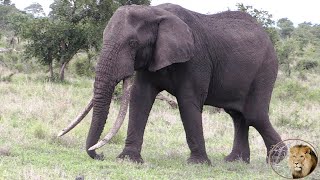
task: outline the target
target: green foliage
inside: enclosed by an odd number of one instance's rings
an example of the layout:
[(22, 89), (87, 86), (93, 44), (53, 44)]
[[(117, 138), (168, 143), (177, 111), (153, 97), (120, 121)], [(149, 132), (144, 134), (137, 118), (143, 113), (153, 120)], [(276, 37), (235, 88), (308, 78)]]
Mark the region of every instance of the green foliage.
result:
[(50, 22), (48, 18), (38, 18), (40, 19), (35, 19), (30, 22), (26, 25), (27, 28), (22, 34), (23, 37), (29, 40), (29, 42), (26, 46), (26, 48), (25, 52), (27, 56), (27, 57), (31, 58), (32, 57), (36, 57), (39, 61), (42, 64), (47, 65), (52, 63), (55, 54), (56, 55), (59, 51), (59, 34), (56, 34), (60, 28), (51, 22)]
[(237, 3), (236, 5), (239, 11), (247, 12), (249, 14), (257, 20), (264, 28), (268, 34), (273, 44), (275, 44), (278, 40), (279, 42), (279, 35), (275, 28), (271, 26), (273, 26), (275, 22), (272, 19), (272, 14), (271, 14), (267, 11), (263, 10), (259, 10), (254, 8), (251, 6), (246, 6), (242, 3)]
[(287, 115), (283, 115), (283, 113), (279, 118), (277, 122), (276, 120), (276, 125), (280, 126), (284, 126), (299, 129), (304, 128), (308, 128), (312, 127), (315, 123), (309, 118), (306, 118), (299, 110), (295, 110), (291, 112), (290, 111)]
[(75, 74), (79, 76), (94, 77), (94, 69), (93, 62), (88, 59), (88, 56), (85, 54), (79, 54), (72, 60), (70, 65), (71, 71)]
[(0, 3), (1, 5), (10, 6), (11, 4), (11, 0), (1, 0)]
[(301, 82), (299, 82), (295, 80), (287, 80), (286, 82), (280, 83), (277, 85), (277, 89), (275, 91), (276, 96), (281, 100), (290, 100), (295, 101), (300, 103), (304, 103), (308, 101), (315, 102), (320, 102), (320, 90), (318, 89), (313, 89), (309, 88), (305, 85), (302, 85)]
[(279, 64), (284, 66), (284, 69), (287, 75), (290, 76), (291, 72), (291, 67), (294, 61), (295, 56), (298, 48), (297, 41), (291, 38), (288, 38), (277, 42), (276, 44), (276, 48), (278, 57)]
[(22, 15), (24, 13), (19, 10), (13, 5), (1, 5), (0, 3), (0, 30), (4, 31), (8, 31), (12, 30), (12, 22), (9, 20), (13, 17), (12, 16)]
[(319, 65), (318, 61), (314, 60), (308, 60), (304, 59), (304, 60), (299, 61), (296, 66), (296, 69), (299, 70), (311, 70), (317, 68)]
[(42, 124), (38, 123), (40, 124), (35, 124), (32, 128), (32, 132), (35, 138), (36, 137), (38, 139), (45, 139), (47, 135), (46, 132), (46, 131)]
[(120, 100), (122, 93), (122, 83), (119, 83), (115, 88), (113, 95), (113, 96), (116, 100)]
[[(30, 21), (26, 21), (20, 19), (16, 22), (26, 22), (22, 24), (14, 23), (18, 27), (24, 27), (23, 31), (19, 29), (16, 31), (19, 33), (26, 39), (28, 39), (28, 43), (26, 46), (26, 53), (28, 57), (35, 57), (44, 65), (52, 66), (53, 62), (56, 61), (61, 64), (60, 79), (63, 81), (65, 64), (69, 62), (75, 54), (77, 54), (80, 50), (84, 50), (88, 52), (92, 49), (99, 50), (102, 42), (102, 34), (105, 27), (106, 23), (118, 6), (125, 2), (107, 0), (103, 1), (91, 1), (81, 0), (77, 1), (61, 0), (55, 0), (50, 6), (52, 10), (49, 15), (49, 17), (34, 18)], [(87, 68), (92, 65), (80, 62), (74, 66), (77, 66), (76, 73), (80, 75), (92, 75), (91, 68)], [(24, 9), (37, 17), (39, 17), (43, 11), (41, 5), (34, 3)], [(141, 1), (132, 1), (131, 3), (139, 4), (142, 3), (149, 3), (151, 1), (143, 0)]]
[(274, 27), (267, 27), (269, 28), (265, 28), (265, 30), (268, 34), (270, 38), (270, 39), (274, 46), (279, 40), (280, 42), (280, 37), (278, 32), (276, 28)]
[(294, 28), (291, 21), (287, 18), (283, 18), (278, 21), (278, 25), (280, 28), (280, 32), (282, 39), (276, 43), (276, 49), (281, 67), (285, 70), (286, 74), (290, 76), (292, 69), (300, 72), (304, 71), (308, 71), (312, 70), (317, 69), (318, 65), (320, 62), (320, 38), (319, 34), (320, 32), (319, 25), (313, 25), (310, 23), (306, 22), (299, 24), (297, 28)]
[(247, 12), (249, 14), (257, 20), (263, 27), (267, 28), (273, 25), (274, 23), (273, 19), (272, 21), (272, 16), (269, 12), (264, 10), (260, 10), (256, 9), (251, 6), (246, 6), (242, 3), (241, 3), (236, 4), (236, 5), (239, 11)]
[(31, 14), (35, 17), (45, 16), (45, 14), (42, 6), (40, 6), (42, 5), (36, 2), (34, 2), (25, 8), (24, 9), (27, 13)]
[(282, 18), (278, 20), (277, 25), (280, 29), (280, 34), (281, 38), (287, 38), (291, 37), (292, 34), (294, 30), (293, 22), (291, 21), (287, 18)]
[(10, 23), (10, 27), (13, 31), (15, 36), (23, 36), (23, 34), (26, 30), (27, 32), (27, 25), (31, 20), (32, 22), (31, 16), (23, 13), (15, 13), (11, 15), (10, 15), (9, 19), (8, 17)]

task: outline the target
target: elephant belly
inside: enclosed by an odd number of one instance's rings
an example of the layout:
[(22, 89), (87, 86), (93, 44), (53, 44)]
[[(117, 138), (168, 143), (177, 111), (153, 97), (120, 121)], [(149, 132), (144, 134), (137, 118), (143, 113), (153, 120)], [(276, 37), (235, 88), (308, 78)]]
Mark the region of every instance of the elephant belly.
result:
[(225, 93), (221, 93), (213, 95), (208, 95), (206, 101), (205, 100), (205, 105), (209, 105), (221, 108), (237, 110), (237, 111), (242, 112), (244, 104), (245, 104), (245, 96), (243, 96), (240, 94), (236, 92), (228, 92), (226, 91)]
[(221, 108), (231, 109), (236, 110), (242, 112), (250, 87), (251, 81), (246, 80), (242, 80), (242, 81), (238, 79), (239, 80), (234, 80), (224, 81), (215, 84), (209, 89), (206, 101), (205, 100), (205, 105), (210, 105)]

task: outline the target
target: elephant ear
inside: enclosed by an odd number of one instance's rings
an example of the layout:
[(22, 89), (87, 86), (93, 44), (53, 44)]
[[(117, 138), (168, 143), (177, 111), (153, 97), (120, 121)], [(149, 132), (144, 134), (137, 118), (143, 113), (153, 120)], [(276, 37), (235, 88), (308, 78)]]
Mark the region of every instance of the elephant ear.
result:
[(180, 63), (188, 61), (193, 57), (194, 45), (194, 40), (193, 35), (188, 25), (175, 15), (168, 15), (164, 17), (161, 17), (158, 29), (157, 39), (155, 44), (154, 55), (154, 60), (149, 64), (149, 70), (153, 72), (170, 65), (174, 63)]

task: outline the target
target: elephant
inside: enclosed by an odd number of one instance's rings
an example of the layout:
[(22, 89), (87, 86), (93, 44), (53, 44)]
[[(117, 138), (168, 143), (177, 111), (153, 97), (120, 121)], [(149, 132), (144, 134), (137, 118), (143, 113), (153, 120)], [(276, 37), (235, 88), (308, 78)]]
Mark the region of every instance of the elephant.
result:
[[(205, 15), (188, 10), (178, 5), (170, 4), (162, 4), (157, 6), (145, 6), (137, 5), (123, 6), (117, 9), (109, 21), (103, 33), (103, 45), (97, 65), (94, 83), (94, 94), (87, 108), (66, 128), (60, 132), (59, 136), (65, 134), (78, 124), (89, 111), (93, 108), (92, 120), (86, 143), (87, 154), (94, 159), (102, 159), (103, 155), (97, 154), (95, 150), (108, 142), (121, 126), (129, 104), (129, 119), (126, 139), (124, 148), (118, 158), (127, 158), (133, 162), (144, 163), (141, 153), (144, 132), (150, 111), (158, 93), (162, 91), (166, 91), (176, 97), (179, 110), (186, 136), (186, 140), (191, 153), (187, 163), (211, 163), (206, 152), (203, 130), (202, 117), (203, 106), (208, 105), (221, 108), (232, 117), (234, 128), (234, 137), (232, 151), (224, 159), (229, 162), (240, 160), (250, 163), (250, 152), (248, 138), (249, 126), (254, 127), (263, 138), (267, 151), (267, 156), (273, 146), (282, 141), (280, 136), (273, 127), (269, 119), (269, 108), (272, 92), (277, 75), (278, 65), (276, 54), (271, 40), (260, 24), (247, 13), (238, 11), (228, 11), (210, 15)], [(99, 140), (105, 124), (115, 86), (123, 80), (124, 85), (120, 111), (115, 125), (103, 140)], [(133, 78), (133, 83), (129, 82)]]

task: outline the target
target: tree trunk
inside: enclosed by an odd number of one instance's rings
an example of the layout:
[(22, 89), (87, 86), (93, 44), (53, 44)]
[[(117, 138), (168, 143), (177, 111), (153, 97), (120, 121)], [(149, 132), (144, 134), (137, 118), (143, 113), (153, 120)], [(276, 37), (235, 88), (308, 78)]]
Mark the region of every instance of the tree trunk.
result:
[(53, 71), (53, 67), (52, 63), (53, 62), (49, 63), (49, 70), (50, 74), (50, 78), (52, 81), (54, 77), (52, 76), (54, 76)]
[(85, 51), (87, 52), (87, 57), (90, 64), (91, 60), (93, 57), (92, 53), (90, 53), (90, 50)]
[(62, 65), (61, 69), (60, 70), (60, 78), (59, 76), (60, 80), (60, 81), (64, 81), (64, 74), (65, 68), (67, 64), (67, 62), (64, 62)]

